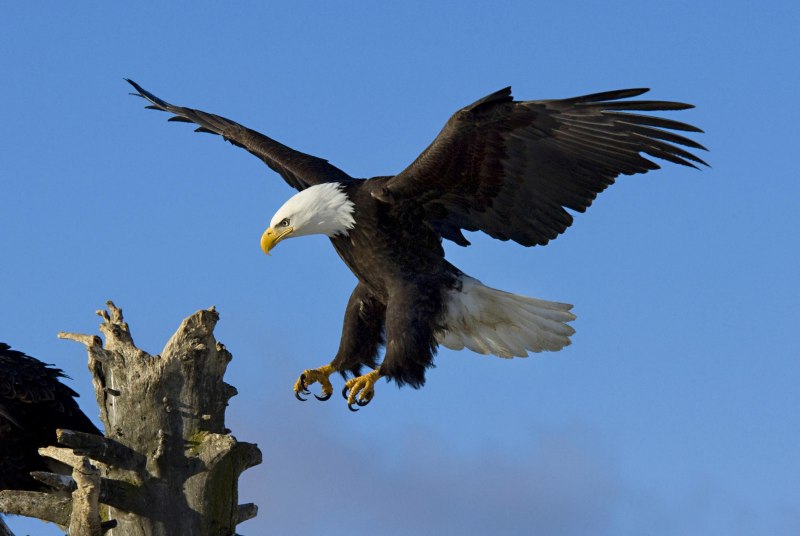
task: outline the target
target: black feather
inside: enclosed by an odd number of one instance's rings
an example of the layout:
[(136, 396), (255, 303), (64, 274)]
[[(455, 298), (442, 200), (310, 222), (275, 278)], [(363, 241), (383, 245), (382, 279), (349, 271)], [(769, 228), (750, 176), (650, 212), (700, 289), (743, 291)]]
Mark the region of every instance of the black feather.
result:
[(38, 448), (56, 444), (56, 429), (61, 428), (96, 434), (100, 432), (78, 406), (75, 399), (78, 395), (59, 380), (65, 377), (61, 371), (19, 351), (13, 350), (6, 343), (0, 343), (0, 489), (39, 490), (43, 486), (28, 474), (32, 471), (47, 471), (53, 469), (53, 462), (44, 460), (38, 453)]
[(649, 88), (633, 88), (631, 89), (606, 91), (582, 96), (569, 99), (562, 99), (561, 102), (572, 103), (585, 103), (611, 101), (626, 98), (636, 97), (649, 91)]

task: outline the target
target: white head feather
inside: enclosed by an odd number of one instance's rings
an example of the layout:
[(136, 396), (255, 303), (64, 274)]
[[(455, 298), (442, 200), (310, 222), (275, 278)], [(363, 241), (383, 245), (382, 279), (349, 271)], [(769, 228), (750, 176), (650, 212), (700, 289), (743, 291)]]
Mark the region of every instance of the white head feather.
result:
[(342, 186), (337, 183), (324, 183), (312, 186), (296, 194), (286, 201), (275, 214), (270, 223), (270, 228), (276, 228), (283, 220), (288, 220), (288, 225), (294, 229), (286, 238), (316, 234), (324, 234), (328, 236), (347, 235), (349, 231), (356, 224), (353, 216), (354, 204), (343, 191)]

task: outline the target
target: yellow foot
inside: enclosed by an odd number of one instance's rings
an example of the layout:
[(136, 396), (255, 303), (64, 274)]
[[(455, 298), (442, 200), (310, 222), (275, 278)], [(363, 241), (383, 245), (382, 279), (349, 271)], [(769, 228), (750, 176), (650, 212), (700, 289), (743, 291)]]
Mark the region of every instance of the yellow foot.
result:
[(306, 395), (310, 394), (307, 388), (314, 383), (320, 382), (323, 396), (321, 397), (314, 394), (315, 398), (322, 401), (328, 400), (332, 396), (333, 388), (328, 376), (335, 372), (335, 368), (329, 364), (316, 369), (312, 369), (304, 370), (295, 384), (293, 388), (296, 399), (303, 401), (307, 400), (299, 395), (302, 394)]
[(348, 407), (351, 411), (358, 411), (358, 409), (353, 407), (353, 404), (363, 407), (369, 403), (374, 396), (374, 383), (382, 376), (378, 368), (371, 372), (361, 376), (353, 378), (347, 381), (342, 392), (343, 396), (347, 399)]

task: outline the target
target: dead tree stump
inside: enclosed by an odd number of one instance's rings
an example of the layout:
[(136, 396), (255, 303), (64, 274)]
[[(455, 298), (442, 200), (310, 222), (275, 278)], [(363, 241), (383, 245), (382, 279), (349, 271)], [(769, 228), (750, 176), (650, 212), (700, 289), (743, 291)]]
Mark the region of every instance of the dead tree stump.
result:
[(53, 495), (33, 492), (0, 492), (0, 509), (52, 521), (70, 529), (70, 536), (97, 536), (106, 531), (111, 536), (170, 536), (174, 535), (233, 536), (237, 524), (257, 515), (255, 504), (238, 505), (238, 477), (245, 469), (261, 463), (261, 453), (255, 444), (238, 442), (224, 426), (224, 412), (229, 400), (237, 391), (222, 380), (232, 356), (221, 343), (216, 342), (212, 333), (219, 316), (215, 309), (201, 310), (186, 318), (159, 355), (152, 356), (136, 347), (119, 308), (109, 301), (107, 311), (97, 311), (104, 320), (99, 329), (105, 336), (105, 345), (98, 336), (62, 333), (58, 336), (86, 344), (95, 393), (107, 437), (63, 430), (58, 433), (58, 442), (69, 449), (50, 448), (40, 451), (73, 467), (73, 479), (45, 473), (36, 476), (54, 488)]

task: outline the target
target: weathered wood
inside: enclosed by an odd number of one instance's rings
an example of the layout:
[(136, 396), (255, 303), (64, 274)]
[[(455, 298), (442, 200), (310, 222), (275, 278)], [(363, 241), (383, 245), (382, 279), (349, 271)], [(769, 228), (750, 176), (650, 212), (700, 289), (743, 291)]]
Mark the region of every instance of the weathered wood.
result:
[(36, 491), (19, 491), (1, 490), (0, 495), (0, 512), (37, 518), (54, 523), (65, 528), (69, 522), (69, 517), (71, 512), (72, 502), (70, 498)]
[(100, 472), (98, 468), (92, 465), (87, 458), (83, 457), (78, 465), (74, 466), (73, 476), (77, 489), (72, 492), (72, 510), (70, 518), (69, 536), (101, 536), (101, 521), (99, 508), (100, 488)]
[(58, 443), (72, 449), (78, 454), (88, 456), (93, 459), (108, 464), (112, 464), (119, 468), (134, 470), (140, 470), (145, 466), (146, 458), (138, 453), (114, 440), (108, 438), (76, 431), (58, 429), (56, 433)]
[[(138, 493), (139, 488), (129, 483), (116, 480), (111, 480), (100, 477), (100, 502), (128, 512), (133, 512), (143, 515), (147, 513), (147, 506), (145, 502), (145, 498)], [(44, 472), (32, 472), (31, 476), (50, 487), (53, 491), (71, 495), (79, 486), (71, 476)]]
[(73, 536), (97, 536), (114, 525), (113, 536), (162, 536), (185, 534), (204, 536), (233, 536), (237, 524), (255, 516), (258, 508), (254, 504), (238, 505), (238, 478), (243, 471), (261, 462), (261, 452), (255, 445), (237, 441), (224, 426), (225, 407), (237, 390), (222, 380), (231, 355), (222, 344), (215, 341), (213, 331), (219, 317), (214, 308), (199, 311), (185, 319), (160, 354), (152, 356), (136, 347), (121, 310), (109, 301), (107, 310), (97, 312), (104, 319), (99, 329), (105, 336), (105, 343), (97, 336), (60, 332), (59, 337), (80, 342), (87, 348), (94, 389), (106, 438), (65, 430), (57, 431), (60, 448), (50, 447), (39, 451), (73, 468), (72, 477), (37, 472), (36, 478), (53, 486), (52, 493), (0, 492), (0, 511), (38, 517), (67, 527)]

